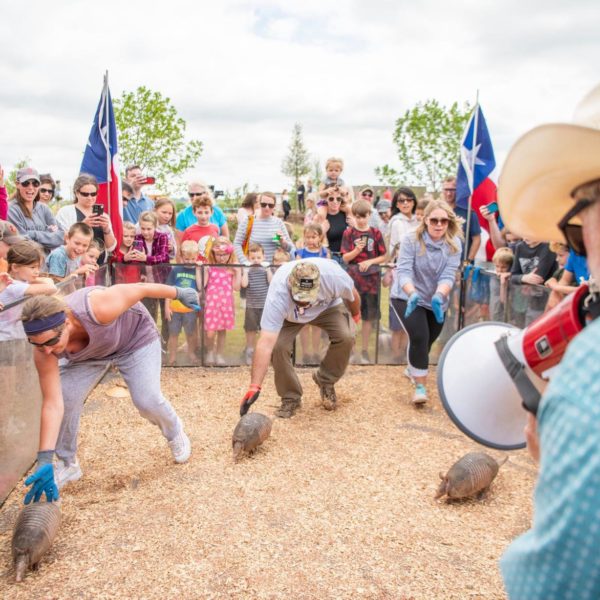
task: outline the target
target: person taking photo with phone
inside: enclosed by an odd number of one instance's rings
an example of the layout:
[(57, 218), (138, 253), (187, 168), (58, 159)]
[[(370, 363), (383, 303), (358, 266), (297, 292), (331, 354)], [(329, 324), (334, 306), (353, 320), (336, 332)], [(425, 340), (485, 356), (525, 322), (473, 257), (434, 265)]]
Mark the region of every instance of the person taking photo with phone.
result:
[(154, 204), (152, 200), (145, 196), (142, 190), (144, 186), (148, 183), (148, 178), (143, 175), (140, 166), (136, 165), (129, 165), (125, 171), (125, 180), (131, 187), (133, 192), (123, 210), (123, 219), (130, 222), (137, 224), (140, 216), (142, 212), (154, 209)]
[(105, 249), (98, 261), (98, 265), (104, 264), (108, 252), (112, 252), (116, 248), (117, 242), (113, 232), (109, 216), (103, 211), (103, 207), (96, 203), (98, 192), (98, 183), (94, 176), (83, 173), (75, 180), (73, 187), (73, 196), (76, 200), (73, 204), (62, 207), (56, 215), (57, 222), (64, 231), (68, 232), (74, 223), (81, 221), (93, 229), (93, 238), (102, 244)]

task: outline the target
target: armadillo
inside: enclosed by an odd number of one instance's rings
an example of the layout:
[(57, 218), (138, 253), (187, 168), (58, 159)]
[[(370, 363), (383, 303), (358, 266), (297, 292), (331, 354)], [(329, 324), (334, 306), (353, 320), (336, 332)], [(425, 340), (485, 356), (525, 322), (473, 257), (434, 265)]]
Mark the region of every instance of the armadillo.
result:
[(41, 559), (51, 546), (60, 526), (61, 516), (61, 509), (57, 502), (36, 502), (24, 507), (16, 521), (12, 539), (12, 553), (17, 582), (22, 582), (28, 567), (36, 569)]
[(440, 472), (441, 483), (435, 496), (436, 499), (446, 495), (448, 499), (460, 499), (473, 496), (487, 489), (497, 475), (500, 466), (495, 459), (483, 452), (472, 452), (465, 455), (452, 466), (445, 476)]
[(244, 451), (250, 453), (266, 440), (270, 434), (272, 426), (272, 422), (270, 418), (260, 413), (253, 412), (245, 415), (240, 419), (234, 430), (232, 437), (233, 459), (238, 460)]

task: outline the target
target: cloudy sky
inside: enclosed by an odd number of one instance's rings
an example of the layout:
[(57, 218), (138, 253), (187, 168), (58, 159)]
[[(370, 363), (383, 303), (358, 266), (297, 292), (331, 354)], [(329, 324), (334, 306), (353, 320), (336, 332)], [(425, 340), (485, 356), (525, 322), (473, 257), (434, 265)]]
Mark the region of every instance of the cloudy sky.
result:
[(444, 103), (473, 101), (478, 88), (499, 164), (516, 138), (537, 123), (568, 120), (576, 103), (600, 78), (598, 71), (600, 6), (596, 0), (556, 1), (467, 1), (450, 3), (440, 0), (400, 1), (304, 0), (300, 2), (225, 0), (211, 3), (173, 0), (167, 2), (32, 0), (24, 13), (21, 3), (3, 3), (0, 50), (0, 163), (7, 169), (25, 156), (40, 171), (49, 171), (68, 185), (75, 179), (101, 90), (103, 73), (108, 68), (112, 97), (144, 85), (169, 97), (188, 125), (188, 135), (203, 141), (205, 150), (191, 176), (199, 176), (220, 188), (233, 188), (244, 183), (278, 191), (290, 184), (280, 171), (295, 121), (303, 124), (305, 145), (315, 157), (342, 156), (346, 163), (344, 176), (350, 184), (377, 183), (372, 170), (378, 165), (396, 162), (392, 135), (395, 119), (418, 101), (435, 98)]

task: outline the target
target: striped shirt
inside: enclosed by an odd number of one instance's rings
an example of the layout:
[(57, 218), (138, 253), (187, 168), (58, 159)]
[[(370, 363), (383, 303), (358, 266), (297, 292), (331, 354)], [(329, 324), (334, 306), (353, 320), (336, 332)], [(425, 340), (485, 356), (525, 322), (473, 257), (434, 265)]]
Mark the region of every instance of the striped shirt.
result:
[[(269, 217), (267, 218), (255, 218), (252, 225), (249, 241), (260, 244), (264, 251), (266, 261), (271, 262), (275, 251), (280, 245), (274, 238), (280, 232), (288, 244), (288, 253), (292, 248), (293, 244), (282, 220), (276, 217)], [(245, 239), (248, 223), (247, 217), (239, 224), (234, 241), (234, 247), (237, 257), (241, 264), (250, 264), (244, 255), (242, 247)]]
[(261, 266), (252, 266), (248, 268), (248, 285), (246, 289), (246, 306), (252, 308), (264, 308), (269, 286), (267, 272), (265, 268)]

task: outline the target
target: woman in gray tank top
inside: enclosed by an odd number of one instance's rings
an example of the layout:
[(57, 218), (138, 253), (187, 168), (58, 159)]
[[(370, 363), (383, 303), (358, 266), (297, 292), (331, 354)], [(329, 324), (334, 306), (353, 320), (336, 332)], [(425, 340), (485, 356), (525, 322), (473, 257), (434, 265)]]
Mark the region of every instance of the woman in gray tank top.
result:
[[(182, 423), (168, 400), (162, 395), (160, 386), (161, 346), (155, 323), (141, 302), (143, 298), (167, 298), (180, 300), (187, 307), (199, 309), (196, 290), (158, 284), (120, 284), (109, 288), (89, 287), (76, 291), (63, 301), (53, 297), (33, 297), (24, 304), (22, 314), (23, 326), (29, 342), (35, 346), (34, 363), (38, 372), (43, 398), (39, 450), (36, 470), (24, 483), (32, 486), (25, 498), (25, 503), (39, 500), (45, 492), (48, 501), (57, 500), (59, 487), (81, 478), (82, 472), (76, 457), (79, 422), (85, 398), (110, 365), (116, 365), (128, 386), (134, 404), (142, 416), (159, 427), (168, 442), (175, 462), (184, 464), (191, 454), (191, 445)], [(58, 460), (54, 466), (53, 459), (55, 452)]]

